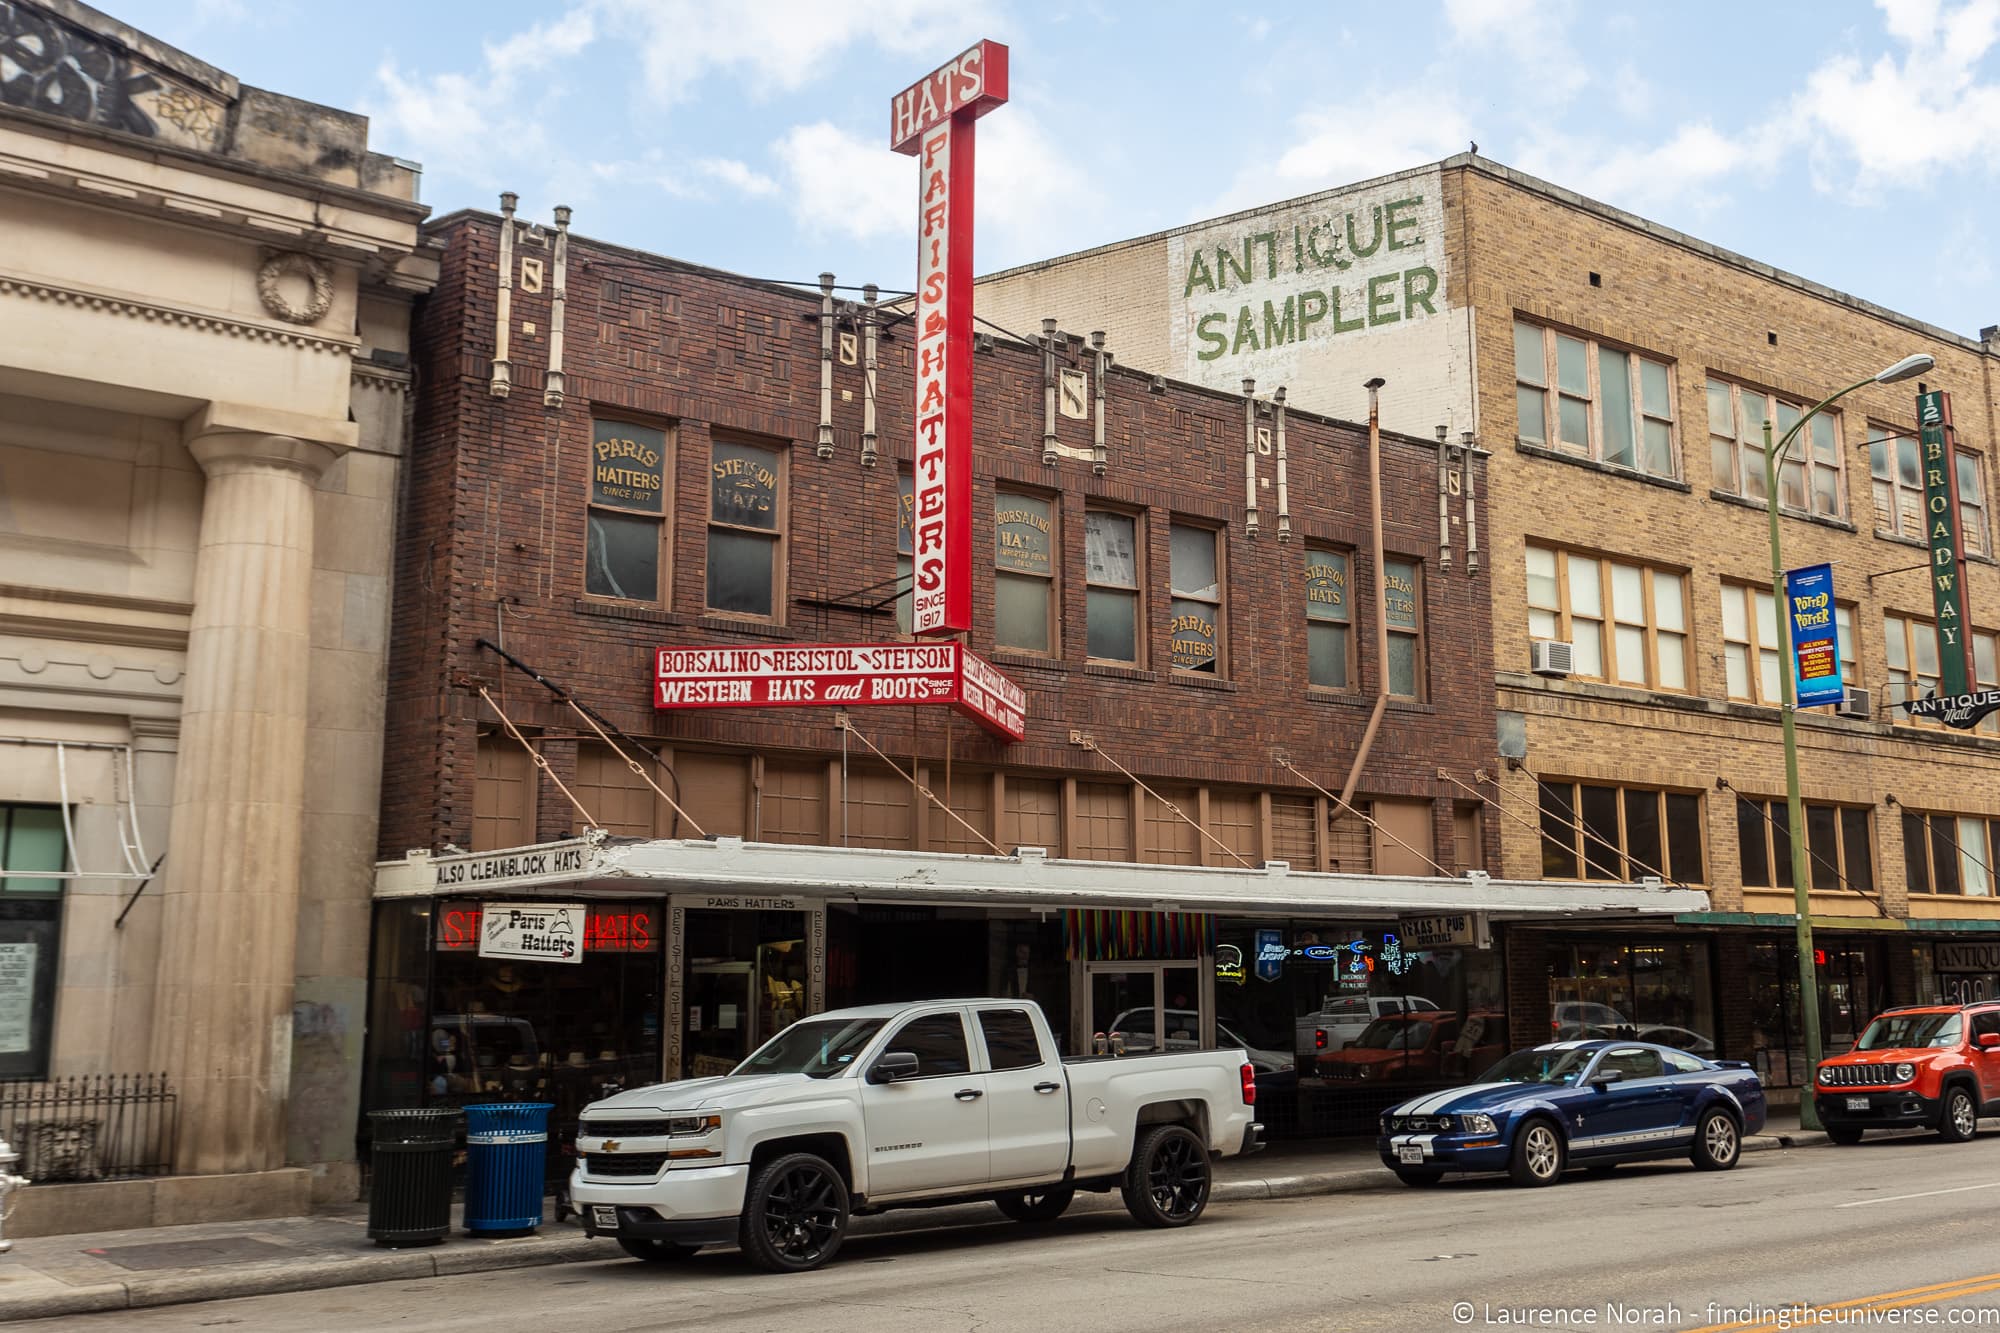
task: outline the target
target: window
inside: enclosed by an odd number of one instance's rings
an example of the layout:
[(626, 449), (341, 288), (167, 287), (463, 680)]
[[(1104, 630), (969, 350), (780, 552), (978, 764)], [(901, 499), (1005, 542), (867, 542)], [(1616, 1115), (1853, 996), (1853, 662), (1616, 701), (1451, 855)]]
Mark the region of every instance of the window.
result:
[(1423, 590), (1421, 565), (1411, 560), (1390, 556), (1384, 559), (1383, 595), (1388, 633), (1387, 693), (1417, 700), (1425, 697), (1427, 675), (1423, 644)]
[(1305, 551), (1306, 607), (1309, 684), (1344, 691), (1353, 689), (1353, 642), (1349, 588), (1350, 563), (1345, 553), (1309, 548)]
[(1539, 784), (1544, 878), (1634, 882), (1649, 875), (1681, 883), (1706, 883), (1701, 816), (1702, 799), (1699, 794), (1544, 780)]
[(979, 1010), (978, 1016), (990, 1069), (1000, 1071), (1035, 1067), (1045, 1062), (1031, 1020), (1026, 1012), (1017, 1009)]
[(1518, 321), (1515, 326), (1519, 432), (1521, 439), (1649, 475), (1672, 478), (1679, 477), (1670, 365), (1632, 352)]
[[(1816, 891), (1848, 890), (1866, 894), (1875, 893), (1869, 809), (1808, 802), (1804, 803), (1808, 883)], [(1793, 883), (1789, 810), (1787, 800), (1737, 797), (1740, 866), (1743, 887), (1790, 888)]]
[[(9, 894), (61, 894), (64, 881), (57, 876), (69, 869), (65, 832), (61, 807), (52, 805), (0, 805), (0, 868), (11, 873), (0, 881), (0, 891)], [(19, 872), (53, 872), (52, 877), (29, 876)]]
[(995, 646), (1040, 654), (1055, 652), (1054, 511), (1050, 499), (1000, 491), (995, 498), (995, 596), (994, 627)]
[(11, 986), (10, 1040), (0, 1044), (0, 1078), (41, 1079), (48, 1075), (57, 968), (60, 956), (64, 880), (59, 876), (71, 868), (62, 808), (54, 805), (0, 805), (0, 868), (13, 873), (0, 880), (0, 970)]
[[(1920, 444), (1915, 432), (1869, 424), (1868, 433), (1876, 529), (1916, 541), (1927, 541), (1924, 502), (1925, 483), (1920, 456)], [(1962, 542), (1966, 553), (1989, 554), (1982, 455), (1959, 447), (1955, 451)]]
[(708, 527), (706, 607), (712, 611), (775, 620), (781, 594), (784, 505), (782, 460), (778, 452), (748, 444), (717, 439), (712, 446), (710, 523)]
[[(1916, 718), (1894, 704), (1931, 695), (1942, 687), (1938, 637), (1932, 622), (1894, 614), (1885, 615), (1885, 645), (1889, 684), (1889, 718), (1898, 725), (1943, 728), (1942, 720)], [(1994, 632), (1975, 630), (1972, 635), (1973, 648), (1971, 688), (1976, 691), (2000, 687), (2000, 638)], [(1979, 735), (2000, 735), (2000, 713), (1983, 718), (1973, 730)]]
[(1087, 656), (1102, 662), (1136, 665), (1140, 662), (1138, 633), (1139, 586), (1137, 520), (1133, 516), (1094, 509), (1086, 513), (1085, 552), (1087, 595)]
[(913, 599), (913, 515), (914, 511), (913, 478), (909, 472), (898, 471), (899, 494), (898, 501), (897, 571), (895, 605), (898, 633), (908, 636), (911, 632)]
[(959, 1013), (953, 1012), (917, 1017), (906, 1024), (885, 1044), (884, 1051), (910, 1052), (918, 1057), (917, 1077), (966, 1074), (971, 1068), (963, 1023)]
[[(1775, 443), (1801, 421), (1805, 406), (1756, 390), (1710, 378), (1708, 394), (1714, 489), (1762, 502), (1767, 499), (1764, 465), (1764, 424), (1769, 420)], [(1820, 412), (1795, 439), (1779, 469), (1779, 500), (1784, 508), (1836, 518), (1845, 517), (1843, 454), (1837, 413)]]
[(1170, 525), (1170, 637), (1172, 666), (1175, 671), (1214, 675), (1223, 674), (1222, 589), (1218, 531), (1179, 522)]
[(1568, 641), (1574, 646), (1575, 675), (1587, 679), (1684, 692), (1689, 688), (1689, 646), (1684, 577), (1680, 574), (1591, 555), (1531, 546), (1526, 548), (1530, 637)]
[(1622, 1082), (1661, 1077), (1665, 1071), (1658, 1053), (1648, 1048), (1619, 1048), (1606, 1051), (1593, 1073), (1593, 1077), (1616, 1072)]
[(587, 511), (586, 588), (587, 595), (649, 602), (662, 600), (661, 568), (666, 522), (667, 436), (663, 430), (627, 422), (599, 420), (593, 422), (591, 481)]
[[(1722, 617), (1727, 697), (1775, 707), (1782, 703), (1782, 671), (1788, 669), (1789, 644), (1771, 592), (1767, 587), (1726, 583), (1722, 584)], [(1851, 688), (1857, 684), (1853, 606), (1835, 604), (1842, 685)], [(1831, 712), (1833, 705), (1824, 705), (1807, 711)]]
[(2000, 819), (1904, 811), (1902, 818), (1907, 892), (1991, 897), (1994, 891), (1993, 851), (2000, 846)]

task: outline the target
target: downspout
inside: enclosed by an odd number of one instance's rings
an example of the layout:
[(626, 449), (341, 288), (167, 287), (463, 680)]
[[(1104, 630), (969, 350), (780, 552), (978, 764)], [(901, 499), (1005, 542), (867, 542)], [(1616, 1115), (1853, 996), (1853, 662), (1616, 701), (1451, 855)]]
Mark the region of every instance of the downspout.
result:
[(566, 301), (566, 278), (568, 229), (572, 212), (570, 206), (557, 206), (554, 211), (557, 232), (555, 241), (550, 340), (550, 362), (546, 377), (544, 407), (559, 410), (564, 406), (565, 384), (563, 369)]
[(834, 351), (834, 292), (835, 274), (823, 271), (819, 276), (822, 299), (820, 315), (820, 370), (819, 413), (816, 452), (820, 459), (831, 459), (835, 453), (832, 423), (832, 386)]
[(1044, 421), (1042, 465), (1053, 466), (1058, 462), (1056, 427), (1057, 393), (1054, 348), (1058, 322), (1053, 318), (1045, 318), (1042, 322), (1043, 333), (1044, 409)]
[(1278, 519), (1278, 542), (1287, 542), (1291, 535), (1291, 524), (1288, 501), (1286, 387), (1280, 385), (1273, 395), (1276, 462), (1276, 476)]
[(1246, 492), (1245, 537), (1255, 537), (1259, 534), (1260, 520), (1257, 499), (1256, 450), (1256, 402), (1254, 396), (1255, 378), (1245, 377), (1242, 381), (1245, 409), (1245, 444), (1244, 467)]
[(874, 467), (878, 461), (879, 447), (876, 412), (877, 368), (877, 315), (878, 287), (871, 283), (863, 287), (865, 306), (863, 318), (864, 411), (860, 461), (864, 467)]
[(1378, 671), (1378, 693), (1359, 747), (1340, 794), (1341, 804), (1351, 807), (1353, 794), (1379, 731), (1389, 698), (1388, 663), (1388, 635), (1386, 611), (1379, 410), (1379, 389), (1387, 382), (1379, 376), (1365, 383), (1369, 393), (1369, 471), (1372, 536), (1372, 553), (1377, 587), (1374, 599)]
[(499, 244), (498, 285), (496, 304), (496, 325), (495, 350), (489, 389), (490, 396), (505, 398), (511, 391), (511, 367), (509, 358), (512, 282), (515, 225), (514, 214), (519, 195), (510, 191), (500, 194), (502, 221)]

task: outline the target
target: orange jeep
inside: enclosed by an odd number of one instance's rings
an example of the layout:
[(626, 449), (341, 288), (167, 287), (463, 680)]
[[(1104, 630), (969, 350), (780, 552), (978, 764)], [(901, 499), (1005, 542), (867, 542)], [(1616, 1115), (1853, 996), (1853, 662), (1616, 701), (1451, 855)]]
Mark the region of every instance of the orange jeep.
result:
[(1912, 1006), (1885, 1011), (1871, 1022), (1850, 1051), (1822, 1062), (1816, 1072), (1813, 1091), (1821, 1122), (1834, 1144), (1854, 1144), (1871, 1128), (1931, 1127), (1950, 1143), (1973, 1139), (1980, 1115), (2000, 1113), (2000, 1002), (1982, 1002), (1963, 1006)]

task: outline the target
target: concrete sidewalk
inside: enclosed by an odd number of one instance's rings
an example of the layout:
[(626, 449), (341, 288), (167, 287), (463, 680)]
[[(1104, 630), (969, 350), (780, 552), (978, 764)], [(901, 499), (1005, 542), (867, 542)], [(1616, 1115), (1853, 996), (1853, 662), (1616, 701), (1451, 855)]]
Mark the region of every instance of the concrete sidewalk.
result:
[[(586, 1237), (575, 1220), (545, 1223), (538, 1235), (500, 1239), (473, 1238), (460, 1231), (438, 1245), (398, 1250), (378, 1248), (366, 1236), (366, 1207), (355, 1206), (305, 1217), (163, 1227), (23, 1239), (0, 1262), (0, 1322), (593, 1260), (619, 1259), (623, 1254), (611, 1241)], [(1371, 1141), (1357, 1139), (1279, 1144), (1257, 1155), (1218, 1163), (1212, 1199), (1218, 1203), (1393, 1188), (1393, 1179), (1379, 1164)], [(1800, 1131), (1794, 1116), (1745, 1141), (1746, 1152), (1824, 1144), (1824, 1134)], [(859, 1227), (899, 1229), (937, 1225), (937, 1213), (916, 1210), (860, 1220)], [(1115, 1194), (1094, 1206), (1117, 1207)], [(1092, 1206), (1085, 1195), (1077, 1207)]]

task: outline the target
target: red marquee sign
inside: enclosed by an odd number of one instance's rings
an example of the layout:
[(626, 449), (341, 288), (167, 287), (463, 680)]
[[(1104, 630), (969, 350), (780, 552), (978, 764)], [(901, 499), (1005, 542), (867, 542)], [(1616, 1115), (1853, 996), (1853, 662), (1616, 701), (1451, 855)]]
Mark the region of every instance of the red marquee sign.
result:
[(662, 710), (687, 708), (949, 704), (1000, 736), (1019, 741), (1025, 735), (1025, 693), (1021, 688), (964, 646), (948, 642), (915, 644), (813, 644), (748, 647), (662, 647), (656, 651), (655, 706)]
[(1008, 48), (984, 40), (892, 99), (892, 149), (919, 158), (919, 268), (914, 311), (916, 434), (913, 459), (913, 633), (920, 636), (948, 635), (971, 629), (971, 389), (974, 121), (1007, 100)]
[[(656, 906), (605, 902), (588, 905), (583, 950), (584, 956), (603, 952), (652, 953), (659, 951), (661, 935)], [(478, 946), (482, 906), (475, 902), (455, 900), (444, 903), (438, 914), (436, 947), (439, 952), (475, 952)]]

